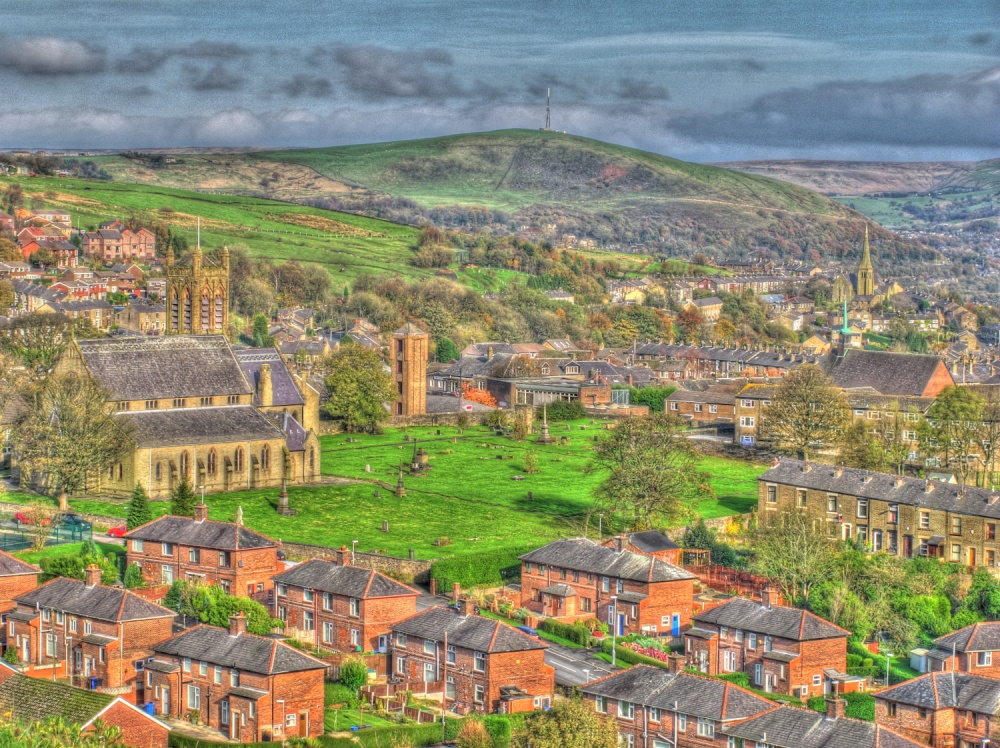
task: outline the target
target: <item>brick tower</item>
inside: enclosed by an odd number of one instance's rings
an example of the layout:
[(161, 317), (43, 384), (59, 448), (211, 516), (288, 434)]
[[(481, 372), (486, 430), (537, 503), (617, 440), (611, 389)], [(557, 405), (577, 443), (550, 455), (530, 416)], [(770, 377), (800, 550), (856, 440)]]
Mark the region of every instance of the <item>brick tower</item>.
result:
[(393, 333), (392, 356), (393, 375), (396, 383), (398, 400), (394, 409), (394, 414), (400, 416), (420, 415), (426, 413), (426, 371), (429, 352), (429, 335), (412, 323), (408, 323)]
[(216, 265), (205, 260), (199, 245), (194, 251), (189, 265), (179, 265), (175, 263), (173, 253), (169, 249), (164, 263), (167, 283), (166, 294), (166, 330), (168, 334), (225, 334), (228, 329), (229, 297), (229, 250), (224, 247), (221, 252), (221, 263)]

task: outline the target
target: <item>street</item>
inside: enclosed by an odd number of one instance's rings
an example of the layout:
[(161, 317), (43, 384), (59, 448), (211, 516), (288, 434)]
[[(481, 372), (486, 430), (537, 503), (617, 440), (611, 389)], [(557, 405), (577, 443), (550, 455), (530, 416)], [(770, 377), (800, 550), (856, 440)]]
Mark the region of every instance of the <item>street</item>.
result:
[(549, 648), (545, 654), (545, 662), (556, 669), (555, 679), (558, 686), (578, 686), (600, 677), (608, 675), (621, 669), (595, 657), (590, 650), (570, 648), (549, 641)]

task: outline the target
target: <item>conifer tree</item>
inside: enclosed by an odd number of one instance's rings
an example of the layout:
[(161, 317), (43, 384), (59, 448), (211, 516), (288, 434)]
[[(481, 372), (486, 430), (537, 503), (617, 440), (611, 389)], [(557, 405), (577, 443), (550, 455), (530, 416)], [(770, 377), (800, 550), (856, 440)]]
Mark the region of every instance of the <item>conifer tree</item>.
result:
[(171, 514), (178, 516), (193, 517), (196, 500), (194, 492), (186, 476), (176, 488), (171, 499)]
[(137, 483), (127, 510), (126, 528), (130, 531), (152, 520), (152, 515), (147, 494), (141, 484)]

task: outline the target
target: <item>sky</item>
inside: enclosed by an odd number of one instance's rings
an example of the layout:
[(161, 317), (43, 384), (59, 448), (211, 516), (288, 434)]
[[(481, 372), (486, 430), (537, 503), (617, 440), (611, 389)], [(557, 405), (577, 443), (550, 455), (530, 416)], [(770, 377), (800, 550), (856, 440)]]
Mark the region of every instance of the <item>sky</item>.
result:
[(726, 161), (771, 158), (822, 158), (864, 160), (975, 160), (1000, 157), (1000, 2), (993, 0), (341, 0), (41, 0), (0, 0), (0, 148), (121, 148), (207, 146), (322, 146), (416, 138), (544, 124), (546, 88), (552, 88), (552, 128), (696, 161)]

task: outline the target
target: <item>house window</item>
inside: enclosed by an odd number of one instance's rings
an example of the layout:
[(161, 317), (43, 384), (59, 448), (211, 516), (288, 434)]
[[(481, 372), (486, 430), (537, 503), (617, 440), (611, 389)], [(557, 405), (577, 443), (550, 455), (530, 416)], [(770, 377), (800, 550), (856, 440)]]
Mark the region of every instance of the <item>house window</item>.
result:
[(213, 683), (221, 685), (222, 681), (222, 668), (215, 665), (213, 673)]
[(267, 472), (270, 468), (270, 446), (265, 444), (262, 448), (261, 453), (261, 469)]
[(306, 631), (314, 631), (314, 613), (306, 611), (308, 612), (304, 612), (303, 621), (303, 629)]
[(295, 727), (297, 723), (297, 714), (293, 713), (286, 714), (285, 721), (285, 727)]
[(755, 425), (755, 417), (751, 416), (740, 416), (740, 427), (753, 428)]
[(589, 598), (580, 598), (580, 608), (581, 612), (588, 612), (588, 613), (592, 611), (592, 600)]
[(84, 634), (89, 636), (92, 632), (92, 623), (89, 621), (84, 621)]
[(887, 706), (887, 716), (893, 718), (897, 716), (897, 707), (896, 703), (892, 702), (888, 702), (886, 706)]
[(899, 504), (890, 504), (888, 508), (888, 523), (898, 524), (899, 510)]
[(827, 501), (827, 513), (837, 513), (837, 494), (828, 494)]
[(860, 547), (866, 547), (868, 540), (868, 526), (859, 524), (856, 529), (857, 541)]
[(234, 472), (242, 472), (244, 467), (244, 452), (242, 447), (237, 447), (234, 453)]
[(718, 412), (718, 406), (716, 405), (710, 405), (709, 408), (709, 413), (714, 414)]
[(172, 556), (174, 552), (174, 545), (171, 543), (165, 543), (167, 542), (161, 544), (161, 555), (166, 556)]
[(633, 703), (625, 701), (618, 701), (618, 716), (625, 719), (634, 719), (635, 707)]
[(757, 637), (756, 633), (751, 632), (747, 634), (747, 649), (756, 649), (756, 645)]
[(359, 629), (351, 629), (350, 632), (351, 645), (360, 648), (361, 644), (361, 633)]
[(211, 406), (213, 403), (213, 397), (200, 397), (200, 406), (203, 407)]
[(350, 615), (354, 617), (360, 617), (360, 600), (356, 598), (350, 598)]
[(201, 690), (198, 686), (188, 685), (187, 704), (188, 709), (201, 709)]
[(206, 459), (206, 465), (207, 473), (210, 477), (216, 475), (217, 471), (217, 454), (214, 448), (210, 450)]
[(919, 529), (926, 530), (930, 528), (930, 513), (925, 511), (921, 511), (919, 517)]
[(602, 581), (601, 583), (603, 592), (610, 592), (610, 577), (602, 577)]
[(991, 541), (996, 539), (996, 523), (987, 523), (985, 535), (986, 539)]
[(144, 547), (143, 540), (135, 539), (130, 542), (132, 542), (132, 550), (135, 552), (143, 552)]
[(323, 600), (322, 605), (324, 610), (328, 611), (332, 610), (332, 606), (333, 594), (326, 592), (328, 593), (323, 593)]
[(185, 477), (189, 475), (190, 461), (189, 454), (185, 451), (186, 452), (181, 452), (179, 461), (180, 463), (180, 471), (181, 475)]
[(436, 641), (428, 639), (424, 639), (423, 648), (424, 653), (429, 654), (434, 654), (436, 650)]
[(485, 686), (480, 684), (476, 684), (474, 692), (474, 699), (475, 703), (483, 703), (485, 698)]
[(181, 408), (185, 407), (185, 398), (173, 398), (173, 407), (177, 408)]
[(751, 399), (741, 399), (741, 407), (746, 408), (754, 408), (754, 401)]
[(883, 546), (882, 539), (883, 541), (882, 530), (876, 529), (872, 531), (872, 552), (878, 552), (882, 550)]
[(767, 485), (767, 503), (777, 503), (777, 487), (773, 485)]
[(765, 635), (764, 640), (764, 653), (768, 653), (772, 651), (772, 639), (770, 635)]
[(603, 696), (597, 696), (595, 699), (595, 710), (600, 713), (607, 713), (607, 698)]
[(713, 721), (701, 718), (698, 718), (697, 727), (697, 735), (705, 737), (714, 737), (715, 733), (715, 724)]
[(220, 551), (219, 558), (219, 567), (231, 567), (231, 556), (229, 551)]
[(485, 667), (486, 657), (483, 652), (474, 652), (474, 670), (477, 672), (485, 672)]
[(861, 519), (866, 519), (868, 516), (868, 499), (858, 499), (857, 504), (856, 516)]
[(163, 565), (161, 568), (161, 583), (167, 585), (172, 585), (174, 580), (174, 567), (169, 565)]
[(404, 633), (395, 633), (395, 642), (397, 646), (407, 646), (407, 635)]
[(814, 687), (818, 687), (822, 685), (822, 675), (817, 674), (812, 676), (812, 684)]
[(69, 631), (74, 634), (77, 633), (77, 619), (71, 618), (69, 621)]
[(992, 652), (990, 651), (978, 652), (977, 662), (978, 666), (983, 667), (987, 666), (991, 666), (992, 662)]
[(679, 732), (684, 732), (686, 729), (686, 715), (682, 714), (677, 714), (676, 716), (677, 728)]
[(189, 548), (189, 562), (195, 564), (200, 563), (200, 549), (196, 548)]
[(699, 413), (703, 412), (703, 405), (699, 403), (695, 403), (697, 404), (694, 404), (694, 412)]
[(740, 644), (744, 638), (744, 631), (738, 628), (735, 632), (735, 641)]
[(312, 589), (306, 588), (303, 591), (303, 600), (306, 602), (313, 602), (314, 598), (314, 593)]
[(624, 592), (624, 579), (616, 579), (616, 590), (619, 595)]
[(191, 672), (191, 658), (185, 657), (182, 661), (182, 672)]
[(230, 671), (230, 681), (231, 687), (239, 687), (240, 683), (240, 674), (236, 669)]
[(199, 675), (206, 676), (208, 667), (207, 663), (202, 660), (199, 664)]
[(287, 595), (287, 587), (284, 583), (280, 583), (276, 585), (277, 595), (282, 597)]
[(157, 404), (157, 400), (145, 400), (145, 410), (152, 410), (156, 408)]
[(333, 637), (333, 624), (330, 622), (324, 622), (322, 632), (322, 641), (325, 643), (332, 643)]
[(678, 411), (678, 403), (676, 402), (671, 402), (670, 405), (670, 410), (674, 411)]
[(962, 516), (953, 516), (951, 519), (951, 535), (962, 535)]
[(803, 508), (807, 506), (807, 491), (804, 489), (796, 489), (796, 498), (797, 506)]
[(659, 708), (651, 707), (649, 709), (649, 721), (654, 722), (659, 722), (661, 718), (661, 713)]

